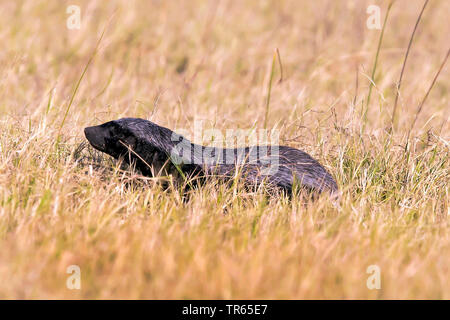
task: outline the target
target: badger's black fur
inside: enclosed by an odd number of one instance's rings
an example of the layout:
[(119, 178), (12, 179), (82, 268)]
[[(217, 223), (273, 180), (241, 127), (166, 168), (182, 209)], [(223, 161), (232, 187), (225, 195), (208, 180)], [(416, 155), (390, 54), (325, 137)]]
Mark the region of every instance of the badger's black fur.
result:
[(199, 175), (203, 176), (242, 177), (248, 185), (258, 185), (262, 183), (283, 189), (290, 193), (296, 184), (310, 190), (319, 192), (327, 191), (333, 194), (337, 193), (337, 184), (329, 173), (314, 159), (306, 153), (300, 150), (285, 146), (259, 146), (231, 149), (208, 147), (194, 144), (167, 128), (159, 126), (147, 120), (136, 118), (123, 118), (96, 126), (84, 128), (85, 136), (93, 147), (112, 156), (117, 159), (122, 158), (128, 163), (134, 163), (143, 175), (152, 176), (164, 174), (176, 174), (180, 171), (186, 176)]

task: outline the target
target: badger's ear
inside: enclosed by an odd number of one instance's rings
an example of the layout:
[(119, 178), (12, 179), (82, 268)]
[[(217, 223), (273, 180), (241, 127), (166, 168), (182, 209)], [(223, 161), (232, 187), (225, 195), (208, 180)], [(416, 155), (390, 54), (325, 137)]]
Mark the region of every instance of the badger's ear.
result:
[(115, 136), (121, 132), (119, 129), (120, 129), (119, 125), (114, 121), (110, 121), (101, 125), (104, 129), (108, 131), (110, 136)]

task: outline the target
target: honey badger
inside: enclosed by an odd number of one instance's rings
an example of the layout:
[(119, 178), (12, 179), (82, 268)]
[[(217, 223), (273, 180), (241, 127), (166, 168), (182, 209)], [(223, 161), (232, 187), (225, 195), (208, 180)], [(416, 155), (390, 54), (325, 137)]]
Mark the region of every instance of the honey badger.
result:
[(182, 136), (177, 134), (171, 130), (144, 119), (134, 118), (122, 118), (99, 125), (85, 128), (84, 132), (88, 141), (95, 149), (108, 154), (117, 159), (122, 159), (129, 164), (134, 164), (143, 175), (150, 176), (181, 173), (184, 177), (203, 176), (214, 176), (232, 178), (237, 176), (243, 179), (246, 185), (256, 186), (262, 183), (292, 193), (294, 186), (298, 184), (301, 187), (318, 193), (327, 192), (331, 194), (336, 194), (338, 190), (336, 182), (326, 169), (308, 154), (301, 150), (285, 146), (255, 146), (231, 149), (210, 147), (194, 144)]

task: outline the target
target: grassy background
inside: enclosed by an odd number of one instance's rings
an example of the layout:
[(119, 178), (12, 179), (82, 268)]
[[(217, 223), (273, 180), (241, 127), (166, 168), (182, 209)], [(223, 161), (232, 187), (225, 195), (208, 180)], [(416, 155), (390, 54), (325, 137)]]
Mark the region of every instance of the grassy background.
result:
[[(406, 149), (407, 136), (418, 106), (446, 54), (450, 40), (450, 1), (432, 0), (427, 7), (418, 28), (406, 66), (399, 99), (398, 120), (392, 133), (388, 130), (404, 53), (423, 1), (397, 1), (392, 8), (386, 26), (366, 122), (361, 121), (380, 32), (366, 28), (368, 4), (381, 5), (383, 21), (388, 1), (373, 1), (77, 1), (2, 1), (0, 10), (0, 234), (0, 298), (435, 298), (450, 298), (449, 169), (449, 65), (445, 66), (414, 126)], [(272, 58), (277, 47), (280, 53), (283, 75), (276, 60), (266, 126), (280, 130), (281, 143), (308, 151), (331, 171), (342, 191), (341, 208), (335, 208), (324, 198), (306, 207), (297, 199), (266, 199), (263, 194), (250, 194), (241, 188), (229, 188), (213, 181), (192, 193), (189, 202), (182, 202), (176, 190), (162, 190), (157, 183), (145, 182), (133, 172), (121, 171), (110, 158), (93, 159), (86, 148), (79, 157), (84, 127), (127, 116), (142, 117), (171, 128), (191, 129), (195, 120), (203, 120), (206, 128), (231, 129), (263, 128)], [(66, 29), (67, 6), (74, 4), (81, 7), (81, 30)], [(74, 264), (81, 266), (81, 290), (66, 289), (67, 267)], [(366, 267), (375, 264), (381, 269), (381, 290), (368, 290)], [(105, 34), (68, 110), (75, 86), (93, 53), (103, 29)]]

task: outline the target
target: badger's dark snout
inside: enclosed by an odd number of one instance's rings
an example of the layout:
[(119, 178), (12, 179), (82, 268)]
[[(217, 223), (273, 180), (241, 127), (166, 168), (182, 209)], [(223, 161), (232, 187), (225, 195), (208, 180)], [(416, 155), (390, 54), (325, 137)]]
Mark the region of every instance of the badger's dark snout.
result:
[(107, 130), (105, 130), (99, 126), (94, 126), (90, 127), (86, 127), (84, 130), (85, 135), (87, 139), (93, 147), (99, 150), (104, 152), (106, 147)]

